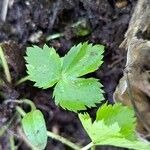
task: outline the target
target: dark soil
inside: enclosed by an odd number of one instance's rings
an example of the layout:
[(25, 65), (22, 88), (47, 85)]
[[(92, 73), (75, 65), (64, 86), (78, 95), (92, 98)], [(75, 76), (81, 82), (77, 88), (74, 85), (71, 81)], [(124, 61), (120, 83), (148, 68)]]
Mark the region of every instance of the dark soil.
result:
[[(11, 0), (12, 3), (9, 7), (7, 16), (5, 22), (0, 21), (0, 42), (3, 44), (11, 72), (13, 83), (26, 75), (25, 66), (25, 62), (23, 56), (25, 55), (26, 47), (27, 46), (34, 44), (41, 46), (45, 43), (56, 48), (61, 56), (62, 56), (68, 51), (71, 46), (80, 42), (87, 41), (102, 44), (106, 46), (104, 61), (103, 66), (96, 72), (89, 75), (100, 79), (100, 80), (104, 86), (106, 100), (107, 98), (111, 104), (113, 101), (113, 93), (118, 82), (122, 75), (126, 58), (126, 52), (124, 49), (120, 49), (119, 46), (124, 39), (124, 35), (127, 29), (129, 21), (131, 17), (136, 0), (33, 0)], [(52, 99), (52, 89), (43, 90), (33, 87), (33, 83), (28, 81), (16, 87), (7, 83), (4, 86), (0, 87), (0, 103), (0, 127), (2, 127), (8, 120), (14, 116), (14, 112), (15, 104), (7, 105), (2, 103), (5, 100), (11, 100), (23, 98), (27, 98), (33, 100), (36, 105), (44, 114), (46, 121), (48, 130), (52, 130), (65, 137), (67, 137), (72, 141), (83, 145), (87, 144), (89, 140), (78, 119), (76, 114), (63, 110), (55, 105)], [(17, 135), (15, 129), (19, 122), (14, 121), (13, 125), (5, 136), (0, 138), (1, 150), (9, 150), (9, 145), (8, 136), (11, 134)], [(62, 150), (69, 149), (59, 142), (49, 139), (48, 141), (47, 150)], [(51, 40), (45, 40), (51, 35), (56, 33), (63, 33), (64, 36)], [(24, 143), (17, 140), (20, 150), (26, 150), (28, 149)], [(115, 148), (105, 147), (99, 149), (108, 150), (114, 150)], [(78, 31), (83, 31), (83, 28), (86, 32), (86, 34), (82, 34)], [(5, 79), (4, 74), (1, 73), (0, 77)], [(92, 113), (94, 113), (96, 109), (88, 110)], [(2, 2), (0, 2), (0, 9), (2, 6)]]

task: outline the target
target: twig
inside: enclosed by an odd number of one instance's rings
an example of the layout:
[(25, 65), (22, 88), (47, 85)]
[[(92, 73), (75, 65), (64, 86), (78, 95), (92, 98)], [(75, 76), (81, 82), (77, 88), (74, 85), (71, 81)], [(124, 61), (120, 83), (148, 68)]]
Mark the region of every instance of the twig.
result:
[(1, 16), (1, 20), (5, 22), (8, 10), (8, 8), (9, 0), (3, 0), (2, 5)]

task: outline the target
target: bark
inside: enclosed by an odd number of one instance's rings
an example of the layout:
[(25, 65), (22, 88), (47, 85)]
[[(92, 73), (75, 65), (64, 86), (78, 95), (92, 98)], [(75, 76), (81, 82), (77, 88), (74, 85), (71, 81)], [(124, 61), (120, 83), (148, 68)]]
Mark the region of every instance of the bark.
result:
[[(127, 54), (126, 67), (124, 71), (124, 74), (119, 83), (114, 94), (114, 99), (117, 101), (121, 101), (123, 104), (128, 105), (133, 105), (131, 100), (134, 100), (140, 115), (141, 116), (136, 119), (138, 120), (137, 131), (141, 134), (145, 136), (149, 134), (150, 134), (150, 0), (139, 0), (136, 6), (132, 17), (130, 21), (128, 29), (125, 35), (125, 40), (122, 42), (121, 47), (125, 48), (127, 50)], [(130, 89), (128, 83), (127, 79), (131, 85)], [(128, 91), (132, 92), (132, 96), (131, 93), (129, 95)], [(128, 80), (127, 78), (127, 73), (128, 74)]]

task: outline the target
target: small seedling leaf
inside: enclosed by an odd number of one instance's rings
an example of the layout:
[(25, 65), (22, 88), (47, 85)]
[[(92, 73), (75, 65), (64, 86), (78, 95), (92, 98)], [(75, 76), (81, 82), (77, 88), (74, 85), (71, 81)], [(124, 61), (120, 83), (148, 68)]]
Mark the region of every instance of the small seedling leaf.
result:
[(96, 120), (92, 123), (92, 120), (88, 114), (79, 114), (79, 117), (81, 121), (83, 126), (94, 144), (97, 145), (111, 145), (119, 147), (124, 147), (137, 150), (141, 150), (141, 149), (145, 150), (149, 150), (150, 148), (150, 144), (147, 142), (140, 141), (136, 136), (135, 133), (135, 119), (133, 110), (120, 104), (110, 105), (104, 104), (97, 112)]
[(23, 130), (27, 138), (31, 143), (32, 144), (36, 147), (41, 150), (45, 148), (47, 143), (47, 131), (44, 118), (42, 113), (38, 110), (34, 110), (30, 112), (25, 115), (22, 120), (22, 124)]
[(95, 103), (99, 103), (100, 101), (104, 100), (103, 94), (103, 90), (101, 90), (102, 85), (96, 79), (92, 78), (87, 79), (81, 78), (76, 78), (74, 79), (62, 80), (58, 82), (54, 90), (54, 93), (56, 104), (58, 104), (65, 109), (67, 109), (76, 112), (79, 110), (85, 110), (87, 105), (88, 108), (89, 107), (95, 107)]

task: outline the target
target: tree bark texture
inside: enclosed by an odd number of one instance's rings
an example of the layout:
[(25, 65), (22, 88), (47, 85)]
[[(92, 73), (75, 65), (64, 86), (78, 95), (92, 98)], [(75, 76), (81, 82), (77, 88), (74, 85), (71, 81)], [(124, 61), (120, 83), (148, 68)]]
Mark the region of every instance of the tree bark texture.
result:
[[(125, 39), (124, 40), (120, 46), (126, 49), (127, 51), (127, 55), (126, 66), (125, 68), (123, 77), (121, 78), (119, 83), (114, 94), (114, 98), (116, 102), (117, 101), (121, 102), (125, 105), (133, 105), (131, 99), (133, 99), (138, 110), (140, 114), (140, 117), (137, 117), (138, 124), (137, 125), (137, 132), (141, 135), (146, 136), (150, 134), (150, 0), (139, 0), (137, 3), (136, 7), (135, 7), (133, 15), (130, 21), (128, 29), (125, 35)], [(129, 87), (128, 82), (128, 80), (131, 86), (132, 87)], [(132, 98), (131, 95), (128, 91), (132, 92)]]

